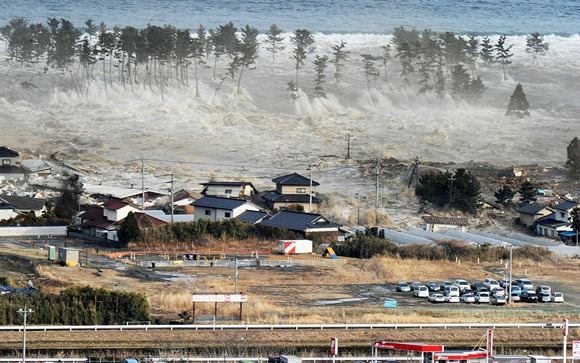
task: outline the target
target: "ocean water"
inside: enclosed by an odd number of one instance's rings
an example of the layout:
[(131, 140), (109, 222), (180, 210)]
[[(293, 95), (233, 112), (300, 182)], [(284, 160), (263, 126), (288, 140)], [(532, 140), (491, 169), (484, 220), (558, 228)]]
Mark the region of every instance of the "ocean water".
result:
[(200, 23), (210, 28), (231, 20), (240, 24), (249, 24), (265, 31), (273, 22), (287, 30), (304, 27), (316, 32), (329, 33), (389, 33), (397, 25), (463, 33), (490, 34), (504, 33), (512, 35), (529, 33), (534, 31), (562, 35), (570, 35), (578, 32), (580, 23), (580, 1), (575, 0), (379, 0), (209, 0), (0, 0), (0, 24), (15, 16), (24, 17), (32, 21), (45, 21), (47, 17), (61, 17), (69, 19), (78, 24), (89, 18), (109, 24), (143, 26), (148, 23), (159, 24), (172, 24), (179, 27), (196, 28)]

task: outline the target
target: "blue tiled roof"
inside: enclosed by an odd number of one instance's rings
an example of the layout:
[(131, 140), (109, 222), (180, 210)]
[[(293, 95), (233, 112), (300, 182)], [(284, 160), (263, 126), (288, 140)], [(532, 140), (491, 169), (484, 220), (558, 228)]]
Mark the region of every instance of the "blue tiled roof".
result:
[(268, 219), (263, 221), (261, 224), (268, 225), (274, 227), (283, 228), (296, 231), (306, 231), (307, 229), (328, 228), (339, 228), (341, 225), (327, 221), (324, 217), (319, 214), (298, 212), (287, 210), (283, 210)]
[[(289, 185), (306, 186), (310, 186), (310, 179), (301, 175), (297, 173), (293, 173), (286, 175), (282, 176), (272, 179), (273, 182), (279, 185)], [(313, 180), (312, 183), (313, 186), (317, 186), (320, 184)]]
[(531, 203), (532, 204), (527, 204), (519, 208), (518, 208), (517, 212), (519, 213), (531, 215), (535, 215), (537, 214), (544, 209), (547, 208), (546, 206), (541, 204)]
[(554, 209), (565, 211), (576, 207), (579, 206), (579, 203), (575, 201), (565, 201), (555, 206)]
[(241, 221), (247, 223), (252, 223), (252, 224), (260, 222), (265, 217), (269, 216), (269, 213), (261, 211), (254, 211), (248, 210), (243, 213), (236, 218), (240, 220)]

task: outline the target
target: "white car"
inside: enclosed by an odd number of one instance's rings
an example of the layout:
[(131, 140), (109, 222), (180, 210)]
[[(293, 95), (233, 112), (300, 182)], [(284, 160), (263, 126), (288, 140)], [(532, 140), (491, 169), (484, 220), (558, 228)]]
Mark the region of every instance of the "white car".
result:
[(490, 290), (490, 291), (494, 289), (501, 289), (501, 287), (498, 281), (492, 278), (486, 278), (483, 283), (484, 283), (484, 286)]
[(423, 298), (428, 298), (429, 296), (429, 291), (427, 287), (425, 286), (419, 286), (415, 288), (413, 292), (413, 296)]
[(460, 301), (460, 297), (458, 296), (453, 295), (449, 296), (445, 296), (445, 301), (449, 303), (459, 303)]
[(511, 297), (511, 301), (514, 302), (520, 302), (521, 300), (521, 298), (519, 294), (514, 292), (512, 292)]
[(469, 283), (465, 280), (463, 280), (459, 279), (455, 281), (455, 285), (459, 287), (460, 291), (463, 291), (471, 289), (471, 287)]
[(460, 298), (461, 302), (466, 303), (474, 303), (476, 302), (475, 295), (470, 293), (466, 293), (468, 294), (465, 294)]
[(552, 295), (551, 301), (555, 303), (563, 303), (564, 301), (564, 297), (562, 293), (560, 292), (554, 292)]
[(543, 285), (541, 285), (536, 288), (536, 293), (539, 294), (546, 294), (551, 295), (551, 289), (549, 286)]
[(534, 290), (534, 287), (532, 282), (528, 279), (517, 279), (516, 282), (522, 289), (524, 291), (530, 291)]
[(495, 295), (494, 295), (491, 300), (491, 303), (494, 305), (504, 305), (506, 304), (506, 300), (505, 296)]
[(487, 292), (479, 292), (475, 297), (476, 302), (479, 303), (490, 303), (490, 294)]
[(459, 297), (460, 295), (460, 289), (458, 286), (452, 285), (451, 286), (447, 286), (445, 289), (445, 295), (448, 296), (454, 296)]
[(441, 303), (445, 302), (445, 297), (441, 294), (435, 293), (437, 294), (434, 294), (430, 295), (428, 300), (432, 303)]
[(506, 293), (504, 289), (500, 288), (498, 289), (496, 288), (492, 290), (491, 291), (492, 296), (501, 296), (505, 297)]

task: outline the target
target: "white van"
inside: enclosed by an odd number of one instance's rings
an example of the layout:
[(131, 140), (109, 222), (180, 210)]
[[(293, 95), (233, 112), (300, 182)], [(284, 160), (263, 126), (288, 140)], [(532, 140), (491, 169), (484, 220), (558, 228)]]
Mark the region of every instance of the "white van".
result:
[(490, 290), (497, 289), (501, 289), (501, 287), (498, 281), (492, 278), (486, 278), (484, 281), (484, 286)]
[(428, 298), (429, 296), (429, 291), (427, 287), (423, 285), (422, 285), (420, 286), (419, 286), (414, 289), (413, 296), (418, 297), (424, 298)]
[(455, 281), (455, 285), (459, 287), (460, 291), (462, 292), (466, 290), (470, 290), (471, 288), (470, 284), (465, 280), (464, 280), (459, 279)]
[(451, 286), (447, 286), (445, 290), (445, 295), (449, 297), (459, 297), (460, 295), (460, 288), (457, 286), (453, 285)]

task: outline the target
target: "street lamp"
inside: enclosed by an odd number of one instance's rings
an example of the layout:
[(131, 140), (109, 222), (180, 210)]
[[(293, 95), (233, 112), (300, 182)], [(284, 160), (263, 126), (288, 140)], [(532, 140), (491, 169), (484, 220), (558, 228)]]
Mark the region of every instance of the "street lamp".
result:
[(28, 309), (26, 307), (25, 305), (24, 309), (20, 309), (16, 312), (23, 317), (23, 341), (22, 358), (22, 362), (25, 363), (26, 361), (26, 335), (27, 319), (28, 315), (32, 314), (34, 310)]

